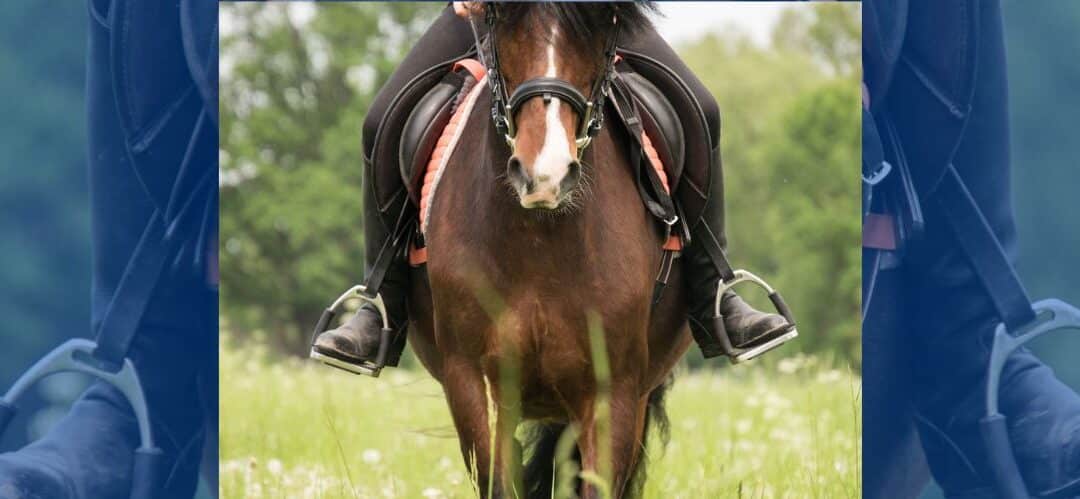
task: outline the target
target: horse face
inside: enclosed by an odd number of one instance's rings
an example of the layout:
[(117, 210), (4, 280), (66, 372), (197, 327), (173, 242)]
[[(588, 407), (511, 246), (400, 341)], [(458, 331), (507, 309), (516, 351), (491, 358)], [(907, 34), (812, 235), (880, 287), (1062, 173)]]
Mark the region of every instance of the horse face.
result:
[[(569, 104), (554, 96), (546, 97), (537, 96), (522, 104), (515, 116), (510, 117), (515, 123), (516, 134), (507, 166), (507, 178), (523, 208), (554, 210), (572, 205), (575, 194), (578, 190), (583, 169), (577, 158), (576, 132), (582, 119)], [(586, 96), (589, 92), (589, 83), (598, 75), (602, 62), (585, 56), (582, 52), (596, 52), (578, 50), (566, 43), (556, 27), (535, 26), (532, 30), (525, 31), (502, 42), (499, 48), (503, 74), (511, 93), (518, 84), (539, 77), (559, 78), (571, 84)], [(547, 33), (536, 37), (534, 33)]]

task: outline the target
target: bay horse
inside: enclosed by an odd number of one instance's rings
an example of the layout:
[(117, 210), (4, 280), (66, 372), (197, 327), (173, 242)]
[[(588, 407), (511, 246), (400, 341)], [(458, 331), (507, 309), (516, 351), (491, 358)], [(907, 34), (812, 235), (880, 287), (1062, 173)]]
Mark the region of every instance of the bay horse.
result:
[[(508, 116), (513, 136), (499, 132), (489, 112), (497, 93), (482, 91), (465, 122), (465, 130), (446, 165), (431, 203), (425, 238), (428, 259), (426, 269), (414, 269), (409, 304), (410, 336), (414, 351), (427, 370), (442, 384), (466, 462), (482, 497), (551, 497), (555, 452), (561, 434), (569, 427), (577, 429), (575, 456), (583, 471), (609, 478), (604, 486), (587, 479), (576, 484), (581, 497), (597, 497), (605, 487), (612, 498), (636, 495), (648, 427), (663, 417), (662, 396), (672, 371), (690, 344), (680, 266), (674, 264), (666, 291), (654, 306), (653, 285), (661, 260), (663, 237), (644, 207), (631, 173), (628, 134), (612, 121), (604, 125), (580, 158), (580, 131), (586, 119), (558, 87), (525, 98)], [(609, 70), (615, 37), (649, 22), (641, 4), (499, 3), (492, 27), (495, 42), (485, 51), (499, 62), (481, 84), (504, 81), (507, 94), (537, 77), (563, 81), (587, 96)], [(513, 435), (522, 421), (534, 428), (522, 448)], [(593, 350), (589, 330), (598, 331), (607, 352)]]

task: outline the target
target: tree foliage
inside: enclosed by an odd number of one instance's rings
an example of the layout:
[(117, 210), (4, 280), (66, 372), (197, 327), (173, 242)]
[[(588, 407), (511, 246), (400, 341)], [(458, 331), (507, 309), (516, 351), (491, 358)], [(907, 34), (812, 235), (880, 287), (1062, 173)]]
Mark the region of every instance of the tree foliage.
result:
[[(817, 353), (827, 352), (858, 365), (861, 358), (860, 330), (861, 228), (858, 175), (861, 133), (858, 60), (861, 39), (858, 8), (849, 4), (819, 4), (811, 8), (790, 8), (782, 15), (767, 46), (760, 46), (739, 33), (714, 33), (681, 49), (680, 54), (716, 97), (722, 113), (722, 147), (729, 254), (734, 266), (746, 268), (766, 278), (784, 295), (795, 314), (802, 335), (791, 347)], [(768, 302), (752, 295), (747, 297), (763, 308)]]
[(276, 4), (221, 4), (228, 28), (222, 37), (221, 132), (221, 272), (222, 308), (230, 326), (237, 331), (263, 330), (285, 347), (297, 347), (304, 341), (309, 328), (331, 296), (362, 277), (363, 267), (360, 185), (362, 168), (361, 125), (371, 99), (437, 10), (437, 5), (413, 3), (343, 4)]

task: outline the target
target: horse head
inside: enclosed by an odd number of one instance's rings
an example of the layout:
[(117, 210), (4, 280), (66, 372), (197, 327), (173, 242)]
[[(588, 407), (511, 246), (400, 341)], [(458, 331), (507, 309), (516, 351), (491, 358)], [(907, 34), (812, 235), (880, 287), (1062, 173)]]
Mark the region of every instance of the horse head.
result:
[(589, 4), (559, 3), (508, 3), (489, 6), (489, 19), (492, 23), (491, 56), (493, 61), (492, 88), (495, 94), (494, 112), (496, 124), (511, 149), (505, 177), (523, 207), (527, 209), (558, 210), (573, 206), (583, 175), (582, 154), (600, 128), (606, 81), (612, 76), (615, 44), (620, 29), (629, 24), (631, 28), (646, 21), (640, 10), (613, 3)]

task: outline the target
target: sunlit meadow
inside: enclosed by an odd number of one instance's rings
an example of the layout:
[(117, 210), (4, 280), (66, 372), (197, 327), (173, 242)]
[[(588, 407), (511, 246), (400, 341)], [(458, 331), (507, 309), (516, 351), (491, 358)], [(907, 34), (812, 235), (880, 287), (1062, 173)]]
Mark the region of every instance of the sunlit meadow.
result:
[[(225, 498), (466, 498), (476, 496), (465, 469), (440, 387), (426, 372), (388, 369), (379, 380), (359, 377), (297, 359), (271, 361), (263, 348), (246, 345), (241, 350), (224, 342), (221, 349), (221, 496)], [(655, 437), (650, 449), (646, 498), (860, 498), (860, 380), (845, 369), (835, 369), (817, 358), (797, 356), (765, 364), (756, 363), (710, 372), (679, 372), (667, 406), (672, 422), (670, 443), (663, 449)]]

